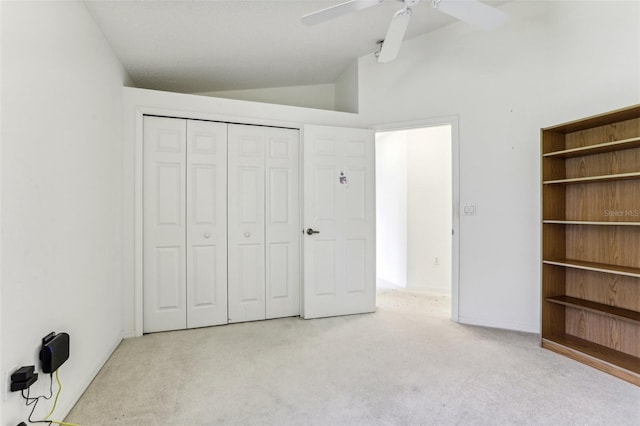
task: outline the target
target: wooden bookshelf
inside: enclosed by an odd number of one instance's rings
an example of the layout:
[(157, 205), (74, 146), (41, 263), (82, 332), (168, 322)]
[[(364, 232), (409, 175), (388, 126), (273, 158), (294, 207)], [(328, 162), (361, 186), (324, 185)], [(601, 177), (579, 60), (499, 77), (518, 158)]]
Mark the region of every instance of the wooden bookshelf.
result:
[(542, 162), (542, 346), (621, 378), (640, 386), (640, 104), (631, 107), (543, 129), (541, 133)]
[(558, 260), (543, 260), (543, 264), (547, 264), (561, 266), (569, 268), (573, 268), (587, 270), (597, 272), (635, 277), (640, 277), (640, 268), (629, 267), (599, 263), (564, 259)]
[(579, 309), (582, 309), (599, 314), (618, 318), (624, 320), (640, 323), (640, 312), (638, 312), (605, 304), (593, 302), (586, 300), (568, 296), (558, 296), (554, 297), (548, 297), (546, 300), (550, 302)]
[(592, 176), (561, 179), (545, 181), (542, 183), (546, 185), (551, 184), (567, 184), (576, 183), (599, 182), (614, 181), (618, 180), (631, 179), (640, 179), (640, 172), (635, 172), (633, 173), (626, 173), (607, 175)]
[(569, 149), (551, 152), (543, 154), (543, 157), (554, 158), (569, 158), (615, 151), (640, 147), (640, 136), (619, 141), (616, 141)]
[(587, 221), (581, 221), (559, 220), (543, 220), (543, 224), (554, 224), (577, 225), (587, 225), (616, 226), (640, 226), (640, 222), (609, 222)]
[(547, 338), (543, 338), (542, 343), (543, 347), (551, 350), (603, 371), (621, 378), (637, 385), (637, 376), (640, 375), (640, 366), (637, 361), (637, 357), (631, 356), (625, 353), (614, 350), (606, 346), (596, 344), (569, 334), (557, 334)]

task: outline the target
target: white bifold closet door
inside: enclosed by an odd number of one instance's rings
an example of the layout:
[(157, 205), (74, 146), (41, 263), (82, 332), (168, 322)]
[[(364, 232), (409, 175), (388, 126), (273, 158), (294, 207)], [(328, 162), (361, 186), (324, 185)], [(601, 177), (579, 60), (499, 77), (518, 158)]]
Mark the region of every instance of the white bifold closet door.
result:
[(245, 125), (229, 124), (228, 136), (228, 310), (230, 323), (300, 315), (300, 257), (299, 192), (299, 138), (297, 130)]
[(227, 246), (226, 195), (227, 125), (222, 123), (145, 116), (143, 134), (144, 146), (143, 184), (144, 256), (143, 263), (144, 333), (223, 324), (227, 322)]

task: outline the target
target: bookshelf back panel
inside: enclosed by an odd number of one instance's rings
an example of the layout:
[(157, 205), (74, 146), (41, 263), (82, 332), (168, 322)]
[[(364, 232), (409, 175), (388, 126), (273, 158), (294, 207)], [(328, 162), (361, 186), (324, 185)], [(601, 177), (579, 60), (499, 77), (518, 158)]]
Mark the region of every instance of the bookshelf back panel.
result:
[(542, 337), (545, 338), (565, 333), (565, 308), (564, 306), (546, 301), (544, 301), (542, 305), (542, 315), (543, 319), (542, 326)]
[(545, 300), (548, 297), (552, 297), (565, 294), (565, 276), (566, 270), (565, 268), (553, 265), (543, 264), (543, 282), (542, 291), (543, 295), (542, 302), (542, 336), (546, 337), (559, 334), (565, 332), (564, 328), (565, 318), (565, 311), (564, 307), (557, 304), (551, 303)]
[[(565, 185), (563, 191), (565, 203), (564, 210), (566, 220), (612, 222), (640, 222), (640, 180), (626, 180), (615, 182), (602, 182), (585, 184)], [(553, 213), (553, 209), (545, 206), (545, 212)], [(551, 202), (555, 201), (551, 194), (546, 198)], [(556, 196), (556, 201), (560, 202), (560, 197)], [(553, 192), (556, 188), (549, 188)]]
[(565, 220), (566, 214), (566, 192), (572, 185), (552, 185), (543, 187), (543, 219), (550, 220)]
[(565, 133), (563, 132), (556, 132), (547, 130), (542, 132), (542, 145), (543, 153), (548, 153), (558, 151), (566, 150)]
[[(631, 173), (640, 171), (640, 148), (629, 149), (592, 155), (565, 159), (564, 176), (569, 179), (572, 178), (589, 177), (616, 174)], [(551, 179), (562, 179), (563, 175), (556, 178), (552, 177)], [(559, 165), (554, 168), (560, 169)]]
[(640, 311), (640, 278), (575, 269), (568, 268), (566, 272), (566, 295), (569, 296), (622, 308), (636, 311)]
[(576, 260), (640, 268), (640, 227), (632, 226), (608, 226), (568, 225), (566, 229), (566, 258)]
[(543, 254), (544, 260), (556, 260), (566, 258), (566, 253), (565, 240), (566, 236), (565, 225), (553, 224), (543, 224)]
[(640, 327), (638, 324), (570, 307), (566, 307), (565, 317), (566, 319), (566, 333), (640, 358)]
[(566, 168), (566, 160), (559, 158), (543, 158), (543, 181), (566, 179), (566, 174), (565, 170)]
[(640, 135), (640, 117), (626, 120), (570, 133), (565, 134), (565, 149), (569, 149), (599, 144), (607, 142), (617, 141), (636, 137)]

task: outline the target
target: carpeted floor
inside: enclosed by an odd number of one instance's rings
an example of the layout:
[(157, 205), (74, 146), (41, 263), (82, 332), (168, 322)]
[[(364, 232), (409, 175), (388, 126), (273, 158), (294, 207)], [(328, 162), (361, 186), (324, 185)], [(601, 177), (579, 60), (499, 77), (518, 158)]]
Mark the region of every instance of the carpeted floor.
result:
[(149, 335), (123, 341), (66, 420), (84, 425), (206, 425), (213, 424), (250, 425), (640, 425), (640, 388), (539, 347), (538, 335), (459, 325), (448, 320), (450, 299), (394, 290), (379, 292), (377, 313), (304, 321), (299, 317)]

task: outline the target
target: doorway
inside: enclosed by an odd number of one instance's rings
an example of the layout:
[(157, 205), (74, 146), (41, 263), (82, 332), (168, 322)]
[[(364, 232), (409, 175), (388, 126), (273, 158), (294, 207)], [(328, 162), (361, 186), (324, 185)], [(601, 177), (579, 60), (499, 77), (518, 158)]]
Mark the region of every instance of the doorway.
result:
[(413, 291), (423, 291), (436, 295), (451, 296), (452, 319), (457, 320), (457, 220), (454, 207), (457, 203), (457, 120), (452, 119), (415, 126), (398, 126), (387, 129), (379, 129), (376, 133), (376, 204), (377, 266), (376, 279), (378, 288), (398, 288)]

